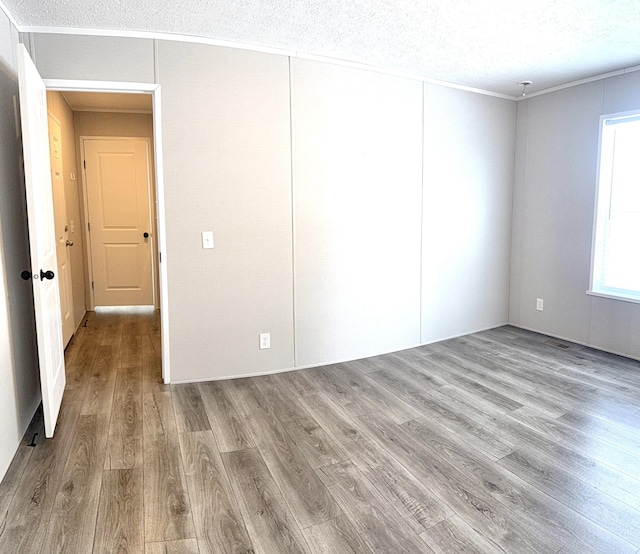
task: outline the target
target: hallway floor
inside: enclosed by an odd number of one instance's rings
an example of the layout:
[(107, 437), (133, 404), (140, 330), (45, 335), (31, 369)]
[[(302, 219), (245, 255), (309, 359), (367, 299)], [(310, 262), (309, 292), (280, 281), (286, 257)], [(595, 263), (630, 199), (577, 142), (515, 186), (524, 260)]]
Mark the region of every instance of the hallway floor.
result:
[(411, 553), (637, 553), (640, 541), (640, 363), (510, 327), (505, 327), (406, 351), (336, 365), (255, 378), (166, 386), (161, 382), (159, 317), (155, 314), (89, 314), (66, 352), (68, 382), (54, 439), (44, 440), (41, 414), (36, 415), (0, 488), (0, 553), (165, 553), (188, 554), (216, 552)]

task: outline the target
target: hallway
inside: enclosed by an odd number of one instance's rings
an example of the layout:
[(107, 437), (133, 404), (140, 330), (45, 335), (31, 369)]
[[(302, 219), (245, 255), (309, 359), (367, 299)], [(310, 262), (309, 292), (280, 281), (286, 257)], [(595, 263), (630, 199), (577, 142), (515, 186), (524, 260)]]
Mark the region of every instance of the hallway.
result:
[(0, 485), (0, 512), (3, 516), (15, 494), (0, 537), (0, 552), (92, 552), (95, 532), (97, 552), (110, 552), (118, 550), (112, 539), (124, 540), (122, 552), (143, 552), (142, 499), (143, 438), (165, 433), (164, 425), (173, 420), (170, 389), (161, 382), (159, 311), (141, 313), (89, 313), (65, 352), (67, 384), (54, 439), (45, 440), (41, 410), (36, 414), (5, 478)]

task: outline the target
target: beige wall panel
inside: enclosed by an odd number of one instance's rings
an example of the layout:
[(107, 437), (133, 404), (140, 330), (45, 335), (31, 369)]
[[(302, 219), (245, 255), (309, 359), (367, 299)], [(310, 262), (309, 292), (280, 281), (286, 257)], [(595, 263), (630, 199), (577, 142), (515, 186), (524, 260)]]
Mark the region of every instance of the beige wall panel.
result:
[(292, 71), (295, 219), (296, 349), (297, 364), (301, 366), (353, 359), (414, 346), (420, 342), (420, 242), (422, 85), (418, 82), (323, 63), (292, 59)]
[(640, 305), (636, 303), (625, 302), (599, 297), (591, 297), (591, 308), (589, 345), (640, 360)]
[[(589, 284), (592, 231), (596, 181), (600, 115), (640, 109), (637, 90), (640, 85), (640, 73), (634, 72), (524, 100), (519, 108), (517, 164), (526, 169), (515, 177), (516, 201), (514, 205), (514, 229), (521, 229), (521, 238), (513, 242), (512, 259), (519, 260), (521, 271), (512, 275), (511, 321), (524, 327), (640, 359), (640, 304), (586, 295)], [(536, 298), (544, 298), (544, 312), (535, 309)]]
[[(589, 342), (591, 299), (586, 293), (589, 283), (592, 224), (597, 158), (599, 113), (602, 107), (603, 80), (525, 100), (519, 133), (526, 133), (526, 140), (518, 140), (518, 165), (525, 164), (526, 172), (517, 175), (514, 229), (521, 229), (520, 239), (513, 242), (513, 259), (520, 259), (520, 271), (513, 275), (512, 317), (516, 309), (519, 319), (511, 321), (521, 326), (583, 343)], [(544, 311), (536, 311), (536, 298), (544, 299)]]
[(153, 40), (132, 38), (73, 35), (41, 34), (34, 34), (35, 45), (34, 60), (43, 79), (70, 79), (150, 83), (154, 83), (154, 53)]
[[(285, 57), (201, 45), (159, 42), (159, 71), (162, 90), (162, 113), (165, 188), (167, 211), (167, 252), (170, 317), (171, 376), (174, 381), (219, 378), (291, 368), (293, 364), (292, 243), (288, 61)], [(215, 249), (202, 250), (201, 231), (213, 231)], [(258, 335), (271, 332), (271, 349), (258, 350)]]
[(12, 33), (13, 27), (4, 12), (0, 11), (0, 62), (5, 66), (13, 67), (13, 48), (12, 41), (14, 37)]
[(505, 324), (508, 318), (509, 286), (509, 268), (516, 102), (425, 84), (424, 153), (424, 200), (422, 258), (422, 342), (431, 342)]
[(638, 90), (640, 90), (640, 70), (625, 74), (609, 78), (604, 81), (604, 94), (602, 112), (603, 115), (640, 109), (640, 101), (638, 97)]
[(151, 114), (127, 113), (101, 112), (87, 112), (79, 111), (75, 113), (78, 136), (110, 136), (153, 137), (153, 123)]

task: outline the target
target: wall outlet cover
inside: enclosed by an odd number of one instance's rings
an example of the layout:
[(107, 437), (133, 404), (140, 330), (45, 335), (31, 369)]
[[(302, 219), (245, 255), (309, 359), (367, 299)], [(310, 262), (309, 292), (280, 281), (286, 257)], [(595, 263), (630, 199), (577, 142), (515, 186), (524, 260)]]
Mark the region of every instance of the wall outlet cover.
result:
[(270, 333), (261, 333), (259, 336), (259, 347), (261, 350), (264, 349), (269, 349), (270, 347)]

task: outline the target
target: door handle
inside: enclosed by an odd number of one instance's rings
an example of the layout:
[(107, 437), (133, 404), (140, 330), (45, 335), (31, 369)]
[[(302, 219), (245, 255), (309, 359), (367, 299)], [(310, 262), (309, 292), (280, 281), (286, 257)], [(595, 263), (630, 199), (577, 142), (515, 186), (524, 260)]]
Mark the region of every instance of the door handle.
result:
[(66, 246), (73, 246), (73, 244), (74, 244), (72, 240), (66, 240)]
[(31, 279), (32, 276), (30, 271), (26, 270), (25, 270), (21, 272), (21, 278), (26, 281), (27, 280)]
[(40, 276), (41, 280), (48, 279), (53, 279), (54, 277), (54, 272), (50, 270), (49, 270), (45, 272), (42, 270), (40, 270)]
[(149, 233), (148, 232), (144, 232), (143, 235), (143, 236), (146, 240), (149, 236)]

